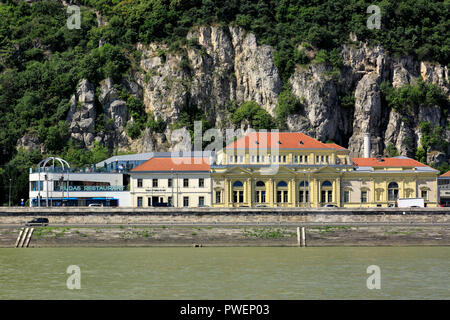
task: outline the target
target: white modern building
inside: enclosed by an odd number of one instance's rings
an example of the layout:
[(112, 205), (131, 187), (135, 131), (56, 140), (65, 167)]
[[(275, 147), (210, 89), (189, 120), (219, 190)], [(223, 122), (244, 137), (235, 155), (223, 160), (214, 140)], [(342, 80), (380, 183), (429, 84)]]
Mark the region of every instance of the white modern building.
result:
[(30, 206), (82, 206), (97, 205), (117, 207), (127, 207), (131, 206), (129, 189), (130, 179), (128, 172), (133, 168), (141, 164), (152, 157), (153, 153), (114, 156), (88, 168), (77, 169), (71, 168), (67, 161), (59, 158), (53, 157), (43, 160), (38, 164), (37, 168), (30, 168), (29, 179), (29, 192)]

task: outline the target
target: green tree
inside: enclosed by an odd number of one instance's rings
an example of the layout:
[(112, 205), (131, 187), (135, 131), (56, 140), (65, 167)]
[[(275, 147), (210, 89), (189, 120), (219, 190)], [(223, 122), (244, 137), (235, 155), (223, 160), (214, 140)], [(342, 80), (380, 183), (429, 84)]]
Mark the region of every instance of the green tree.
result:
[(262, 108), (254, 101), (247, 101), (242, 104), (234, 113), (232, 117), (232, 122), (235, 124), (240, 124), (244, 119), (248, 121), (250, 126), (254, 129), (258, 130), (265, 129), (269, 130), (275, 128), (275, 124), (271, 116)]

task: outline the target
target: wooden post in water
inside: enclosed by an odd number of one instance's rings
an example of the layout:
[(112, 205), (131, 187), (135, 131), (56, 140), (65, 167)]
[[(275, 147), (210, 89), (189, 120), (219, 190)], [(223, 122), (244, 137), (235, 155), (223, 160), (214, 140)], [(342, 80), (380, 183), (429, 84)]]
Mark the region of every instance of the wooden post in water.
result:
[(301, 238), (300, 231), (300, 227), (297, 227), (297, 242), (299, 247), (301, 247)]
[(18, 247), (20, 241), (22, 237), (23, 231), (24, 233), (24, 228), (21, 228), (17, 239), (15, 245), (15, 247)]
[(29, 228), (25, 228), (24, 234), (23, 234), (21, 239), (19, 243), (19, 247), (23, 247), (23, 245), (29, 230)]
[(28, 233), (28, 235), (25, 242), (24, 246), (27, 247), (29, 246), (29, 243), (31, 239), (32, 233), (33, 235), (34, 228), (31, 228)]
[(301, 230), (301, 238), (302, 246), (305, 247), (306, 247), (306, 236), (305, 227), (302, 227)]

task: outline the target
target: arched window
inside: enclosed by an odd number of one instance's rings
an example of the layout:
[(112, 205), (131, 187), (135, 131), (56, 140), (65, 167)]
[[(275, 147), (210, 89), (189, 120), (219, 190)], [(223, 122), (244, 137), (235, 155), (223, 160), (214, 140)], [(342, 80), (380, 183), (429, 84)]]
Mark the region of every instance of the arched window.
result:
[(395, 182), (390, 182), (388, 186), (388, 201), (396, 201), (398, 198), (399, 191), (398, 186), (399, 185)]
[(235, 181), (233, 185), (233, 187), (243, 187), (243, 183), (240, 181)]
[(244, 201), (244, 196), (243, 183), (240, 181), (235, 181), (233, 184), (233, 202), (236, 203), (243, 203)]
[(257, 181), (256, 183), (255, 198), (255, 202), (258, 203), (265, 203), (266, 201), (266, 191), (265, 186), (266, 188), (265, 182), (261, 181)]
[(309, 185), (308, 181), (301, 181), (299, 185), (299, 202), (302, 203), (308, 203), (309, 201)]
[(287, 187), (287, 183), (284, 181), (280, 181), (279, 183), (278, 181), (277, 187)]
[(285, 181), (281, 181), (277, 183), (277, 202), (280, 203), (287, 203), (288, 201), (288, 195), (287, 184)]
[(332, 185), (332, 183), (331, 182), (327, 180), (327, 181), (322, 182), (322, 185), (320, 186), (325, 187), (331, 187)]
[(326, 180), (327, 181), (323, 181), (321, 185), (322, 188), (321, 193), (321, 202), (323, 203), (325, 203), (334, 202), (332, 201), (333, 197), (333, 193), (331, 187), (332, 187), (332, 183), (330, 181)]
[(394, 188), (393, 189), (397, 188), (395, 189), (398, 189), (398, 184), (395, 182), (391, 182), (390, 184), (389, 182), (388, 189)]
[(262, 181), (257, 181), (256, 183), (256, 187), (265, 187), (265, 183)]

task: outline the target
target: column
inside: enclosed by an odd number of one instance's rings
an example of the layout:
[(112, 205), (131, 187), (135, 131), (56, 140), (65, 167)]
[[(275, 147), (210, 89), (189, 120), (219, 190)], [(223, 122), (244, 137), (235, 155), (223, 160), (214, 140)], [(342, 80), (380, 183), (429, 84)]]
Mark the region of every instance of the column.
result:
[(228, 179), (224, 179), (224, 193), (223, 198), (224, 196), (223, 200), (225, 208), (226, 207), (228, 207), (229, 203), (229, 191), (228, 186), (229, 182)]
[(321, 187), (320, 185), (321, 181), (317, 179), (315, 179), (317, 188), (317, 207), (320, 207), (321, 199)]
[(338, 207), (341, 207), (341, 179), (339, 176), (336, 181), (336, 202)]
[(296, 207), (298, 202), (298, 183), (300, 182), (296, 181), (298, 180), (292, 179), (292, 185), (293, 183), (292, 190), (292, 197), (293, 207)]
[(268, 182), (269, 182), (268, 184), (269, 190), (269, 194), (267, 195), (269, 200), (269, 204), (272, 208), (274, 206), (274, 202), (273, 187), (273, 180), (271, 177)]
[(371, 191), (372, 196), (369, 202), (369, 203), (373, 203), (376, 208), (376, 203), (375, 205), (376, 199), (375, 183), (375, 179), (373, 178), (371, 182), (372, 193)]
[(247, 198), (247, 202), (250, 208), (251, 207), (253, 206), (253, 199), (252, 195), (253, 191), (251, 178), (248, 178), (247, 181)]

